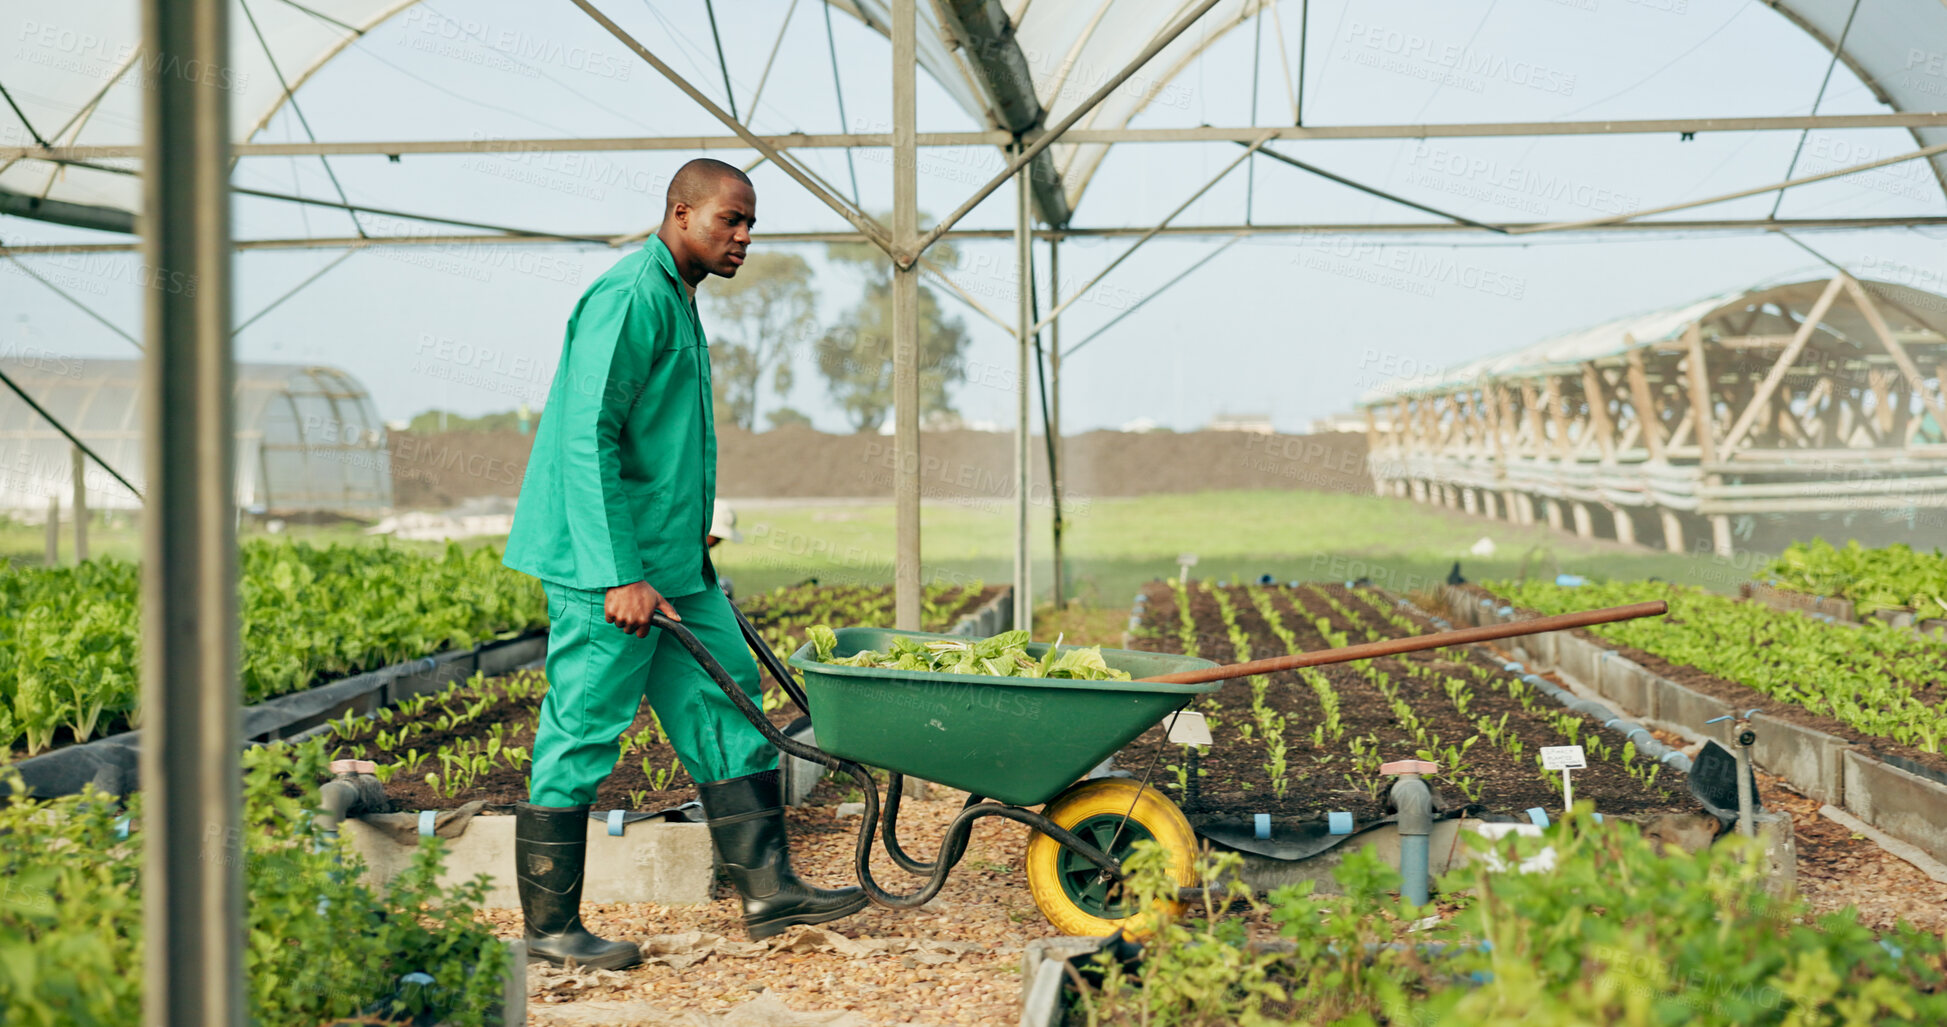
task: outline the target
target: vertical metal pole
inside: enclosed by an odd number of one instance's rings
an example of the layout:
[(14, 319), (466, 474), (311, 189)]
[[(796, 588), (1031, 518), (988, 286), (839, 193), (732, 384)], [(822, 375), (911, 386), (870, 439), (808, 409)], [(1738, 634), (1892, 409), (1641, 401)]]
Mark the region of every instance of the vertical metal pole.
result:
[(1755, 809), (1756, 801), (1753, 793), (1750, 765), (1750, 746), (1743, 741), (1749, 730), (1748, 721), (1741, 719), (1732, 722), (1733, 748), (1736, 758), (1737, 792), (1739, 808), (1739, 831), (1746, 837), (1756, 837)]
[(242, 969), (243, 926), (234, 529), (229, 184), (227, 0), (141, 0), (147, 88), (143, 92), (143, 252), (145, 267), (144, 454), (147, 502), (143, 517), (141, 781), (144, 787), (144, 1023), (149, 1027), (242, 1027), (245, 1009)]
[(1301, 0), (1300, 11), (1301, 32), (1298, 50), (1299, 55), (1294, 104), (1294, 125), (1303, 125), (1303, 97), (1308, 45), (1308, 0)]
[[(895, 592), (895, 627), (915, 631), (921, 627), (920, 480), (918, 293), (919, 264), (908, 256), (904, 267), (894, 262), (893, 316), (896, 536)], [(893, 179), (893, 237), (895, 250), (902, 255), (915, 254), (918, 240), (916, 158), (916, 0), (896, 0), (892, 5)]]
[(48, 498), (44, 537), (44, 566), (51, 568), (59, 565), (59, 551), (58, 546), (60, 515), (59, 498), (57, 493), (49, 493)]
[(1034, 318), (1030, 281), (1032, 273), (1031, 196), (1031, 165), (1025, 165), (1016, 173), (1017, 191), (1016, 241), (1019, 303), (1019, 325), (1017, 343), (1015, 454), (1015, 474), (1014, 629), (1031, 631), (1033, 607), (1029, 538), (1029, 497), (1031, 477), (1030, 439), (1032, 429), (1029, 398), (1030, 381), (1033, 370), (1031, 359)]
[(86, 456), (77, 446), (72, 451), (72, 470), (73, 476), (72, 503), (74, 526), (74, 556), (77, 564), (87, 561), (87, 526), (88, 512), (85, 493)]
[[(1059, 332), (1059, 314), (1049, 322), (1049, 422), (1047, 427), (1052, 458), (1050, 467), (1051, 497), (1053, 508), (1053, 567), (1052, 586), (1055, 609), (1060, 610), (1065, 606), (1065, 574), (1063, 564), (1063, 533), (1064, 527), (1061, 476), (1066, 466), (1060, 426), (1060, 376), (1061, 348)], [(1059, 275), (1059, 237), (1051, 237), (1049, 242), (1050, 262), (1050, 295), (1051, 309), (1059, 308), (1060, 302)]]

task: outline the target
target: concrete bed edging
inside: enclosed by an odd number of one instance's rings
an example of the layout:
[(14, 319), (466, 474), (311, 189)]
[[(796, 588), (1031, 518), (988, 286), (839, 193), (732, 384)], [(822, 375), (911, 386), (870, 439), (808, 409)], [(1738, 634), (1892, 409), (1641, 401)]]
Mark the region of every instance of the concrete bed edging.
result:
[(1947, 859), (1947, 786), (1897, 767), (1856, 750), (1843, 752), (1844, 809), (1895, 838), (1918, 847), (1936, 859)]
[(995, 595), (959, 619), (947, 633), (978, 638), (984, 638), (1013, 629), (1014, 624), (1013, 607), (1013, 585), (1003, 585)]
[[(1842, 737), (1756, 711), (1750, 716), (1757, 739), (1751, 752), (1756, 763), (1808, 796), (1849, 812), (1892, 837), (1916, 846), (1936, 859), (1947, 859), (1947, 785), (1888, 763)], [(1552, 632), (1553, 644), (1559, 659), (1555, 671), (1635, 714), (1710, 737), (1705, 720), (1739, 712), (1730, 703), (1704, 694), (1648, 670), (1608, 648), (1565, 632)], [(1451, 611), (1472, 610), (1477, 623), (1497, 623), (1514, 619), (1511, 608), (1444, 586), (1440, 596)]]
[[(707, 825), (646, 820), (624, 825), (621, 835), (611, 835), (605, 822), (589, 819), (583, 898), (585, 902), (689, 905), (710, 902), (715, 880), (715, 855)], [(514, 881), (514, 816), (472, 816), (458, 836), (443, 838), (445, 852), (439, 879), (443, 887), (463, 883), (482, 873), (493, 879), (484, 906), (488, 908), (520, 908)], [(365, 863), (367, 877), (374, 885), (383, 886), (407, 866), (417, 845), (400, 844), (392, 835), (352, 817), (340, 827)]]
[[(487, 641), (467, 650), (450, 651), (415, 659), (264, 700), (239, 711), (239, 746), (293, 739), (347, 712), (369, 713), (405, 698), (437, 690), (480, 671), (499, 675), (545, 655), (546, 633), (543, 628), (513, 638)], [(138, 787), (140, 728), (54, 749), (15, 763), (30, 794), (45, 797), (77, 793), (89, 784), (108, 794), (122, 796)]]
[[(586, 902), (696, 904), (710, 901), (715, 881), (715, 853), (707, 825), (649, 820), (623, 824), (619, 835), (611, 834), (604, 821), (590, 819), (583, 898)], [(489, 908), (519, 908), (518, 894), (513, 882), (513, 816), (476, 816), (469, 819), (459, 835), (444, 839), (446, 850), (440, 880), (448, 884), (464, 882), (481, 873), (493, 879), (485, 904)], [(400, 843), (389, 834), (353, 818), (342, 826), (367, 867), (367, 875), (381, 886), (408, 865), (414, 846)], [(984, 638), (1012, 627), (1012, 588), (1007, 587), (955, 623), (952, 633)], [(782, 768), (791, 805), (801, 803), (826, 771), (824, 766), (785, 755)], [(815, 733), (806, 729), (795, 736), (815, 745)], [(544, 655), (545, 635), (540, 640)]]
[(1833, 596), (1814, 596), (1785, 589), (1763, 582), (1745, 582), (1740, 587), (1740, 598), (1758, 603), (1782, 612), (1795, 612), (1832, 623), (1861, 625), (1869, 621), (1878, 621), (1918, 635), (1928, 635), (1947, 641), (1947, 617), (1921, 616), (1921, 612), (1911, 608), (1877, 609), (1863, 617), (1856, 612), (1856, 604), (1851, 600)]
[[(1645, 737), (1636, 742), (1641, 758), (1652, 760), (1680, 774), (1688, 775), (1691, 765), (1690, 757), (1649, 736), (1644, 726), (1624, 717), (1616, 716), (1614, 707), (1583, 697), (1544, 678), (1519, 661), (1513, 662), (1476, 644), (1468, 645), (1483, 654), (1563, 708), (1595, 718), (1595, 730), (1606, 731), (1629, 743), (1640, 732)], [(1787, 816), (1767, 813), (1758, 818), (1771, 866), (1773, 887), (1788, 889), (1795, 884), (1797, 855)], [(1510, 620), (1511, 608), (1503, 607), (1501, 612), (1466, 613), (1443, 591), (1440, 596), (1454, 616), (1477, 623), (1497, 623), (1500, 616)], [(1384, 590), (1375, 589), (1382, 596), (1392, 599), (1395, 605), (1429, 620), (1440, 630), (1452, 628), (1452, 623)], [(1329, 885), (1329, 867), (1344, 855), (1344, 847), (1337, 847), (1297, 863), (1316, 864), (1323, 874), (1321, 881)], [(1396, 827), (1380, 825), (1361, 835), (1367, 845), (1384, 839), (1390, 827), (1396, 852)], [(1130, 614), (1131, 633), (1140, 623), (1148, 602), (1139, 592)], [(1273, 868), (1295, 866), (1296, 862), (1256, 858), (1257, 862)], [(1247, 865), (1255, 858), (1247, 853)]]

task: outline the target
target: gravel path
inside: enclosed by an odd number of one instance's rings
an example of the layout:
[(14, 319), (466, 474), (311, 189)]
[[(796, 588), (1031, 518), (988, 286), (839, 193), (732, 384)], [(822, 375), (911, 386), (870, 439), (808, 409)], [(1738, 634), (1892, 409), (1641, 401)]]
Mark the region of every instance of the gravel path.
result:
[[(838, 950), (820, 928), (802, 928), (770, 940), (773, 950), (759, 955), (732, 954), (747, 946), (734, 893), (720, 883), (716, 900), (704, 906), (584, 905), (584, 923), (599, 936), (635, 940), (647, 948), (658, 935), (663, 946), (709, 946), (711, 939), (668, 939), (691, 931), (722, 937), (726, 943), (692, 966), (648, 965), (621, 972), (567, 971), (536, 965), (529, 969), (530, 1024), (814, 1024), (850, 1027), (884, 1024), (984, 1024), (1016, 1022), (1019, 1016), (1021, 951), (1028, 940), (1055, 935), (1033, 903), (1022, 868), (1027, 828), (992, 818), (976, 823), (965, 858), (933, 901), (918, 911), (874, 908), (823, 926), (841, 939), (891, 942), (847, 947), (882, 949), (852, 955)], [(806, 806), (790, 811), (794, 865), (807, 881), (833, 887), (850, 881), (858, 819), (835, 817), (842, 790), (827, 778)], [(966, 794), (935, 786), (927, 800), (906, 799), (900, 821), (902, 839), (915, 858), (929, 858)], [(918, 886), (874, 848), (874, 877), (888, 890), (909, 891)], [(485, 913), (499, 935), (518, 938), (521, 924), (517, 909)]]
[[(650, 964), (623, 972), (565, 971), (537, 964), (529, 967), (529, 1024), (556, 1027), (591, 1025), (695, 1025), (699, 1027), (876, 1027), (883, 1024), (1012, 1024), (1019, 1020), (1021, 952), (1027, 942), (1056, 934), (1033, 904), (1022, 868), (1027, 828), (992, 818), (976, 824), (966, 857), (935, 900), (917, 911), (874, 908), (818, 928), (800, 928), (762, 944), (746, 942), (734, 893), (720, 884), (715, 901), (702, 906), (584, 905), (584, 921), (598, 935), (635, 940), (654, 955)], [(1882, 931), (1902, 917), (1929, 931), (1947, 936), (1947, 886), (1819, 813), (1819, 804), (1760, 771), (1759, 790), (1768, 806), (1793, 814), (1800, 891), (1818, 914), (1855, 908), (1862, 923)], [(851, 787), (827, 778), (805, 806), (790, 811), (794, 864), (805, 879), (828, 887), (850, 882), (858, 819), (836, 817), (836, 807)], [(935, 786), (927, 799), (907, 798), (901, 817), (902, 837), (915, 858), (929, 858), (966, 794)], [(916, 881), (894, 867), (876, 844), (872, 867), (881, 886), (898, 892), (918, 887)], [(497, 909), (483, 914), (500, 936), (519, 937), (519, 911)], [(1248, 918), (1253, 936), (1274, 934), (1261, 914)]]
[(1815, 911), (1823, 915), (1854, 906), (1862, 923), (1875, 930), (1887, 930), (1900, 918), (1936, 934), (1947, 935), (1947, 885), (1934, 880), (1920, 869), (1880, 847), (1876, 842), (1820, 814), (1821, 802), (1797, 794), (1779, 779), (1759, 772), (1759, 789), (1768, 807), (1792, 813), (1798, 858), (1797, 881), (1799, 890)]
[[(985, 820), (976, 825), (966, 857), (935, 900), (917, 911), (873, 908), (819, 928), (801, 928), (760, 944), (746, 942), (733, 893), (721, 885), (716, 900), (704, 906), (590, 905), (583, 909), (588, 926), (602, 936), (632, 939), (667, 960), (621, 972), (565, 971), (536, 964), (529, 969), (529, 1024), (550, 1027), (593, 1025), (696, 1025), (700, 1027), (876, 1027), (883, 1024), (1012, 1024), (1019, 1016), (1021, 951), (1028, 941), (1055, 935), (1032, 902), (1021, 867), (1027, 829), (1005, 821)], [(1791, 812), (1797, 834), (1799, 889), (1819, 914), (1855, 907), (1866, 926), (1883, 930), (1902, 917), (1932, 932), (1947, 934), (1947, 886), (1818, 813), (1819, 803), (1794, 793), (1777, 779), (1760, 773), (1760, 790), (1769, 806)], [(835, 816), (842, 791), (828, 778), (806, 806), (791, 811), (794, 863), (806, 879), (829, 887), (850, 880), (857, 819)], [(914, 855), (930, 857), (965, 793), (934, 787), (928, 799), (907, 799), (900, 823)], [(882, 885), (904, 890), (914, 887), (879, 851), (872, 866)], [(484, 914), (503, 937), (519, 936), (519, 912), (499, 909)]]

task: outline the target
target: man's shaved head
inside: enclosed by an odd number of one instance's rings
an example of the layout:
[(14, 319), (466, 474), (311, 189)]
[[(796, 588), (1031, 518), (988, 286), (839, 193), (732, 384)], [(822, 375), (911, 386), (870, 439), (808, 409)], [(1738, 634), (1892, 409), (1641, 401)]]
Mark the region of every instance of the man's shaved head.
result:
[(672, 179), (667, 192), (664, 221), (657, 234), (677, 261), (679, 274), (693, 287), (709, 273), (732, 278), (747, 257), (751, 229), (756, 222), (756, 196), (749, 178), (735, 166), (714, 159), (698, 158), (683, 165)]
[(666, 213), (680, 203), (693, 208), (699, 207), (713, 196), (725, 180), (736, 181), (749, 188), (752, 184), (746, 174), (733, 165), (710, 158), (698, 158), (690, 161), (681, 167), (672, 180), (666, 194)]

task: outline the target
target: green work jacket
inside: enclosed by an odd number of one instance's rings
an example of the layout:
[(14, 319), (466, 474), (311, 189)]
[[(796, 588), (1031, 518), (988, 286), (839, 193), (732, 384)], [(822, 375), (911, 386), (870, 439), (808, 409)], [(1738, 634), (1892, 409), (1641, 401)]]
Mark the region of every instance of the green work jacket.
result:
[(706, 589), (706, 536), (714, 500), (716, 455), (709, 356), (701, 323), (667, 246), (653, 234), (639, 251), (622, 259), (588, 286), (568, 321), (563, 350), (531, 451), (504, 557), (505, 565), (554, 583), (591, 591), (645, 580), (665, 596), (689, 595)]

